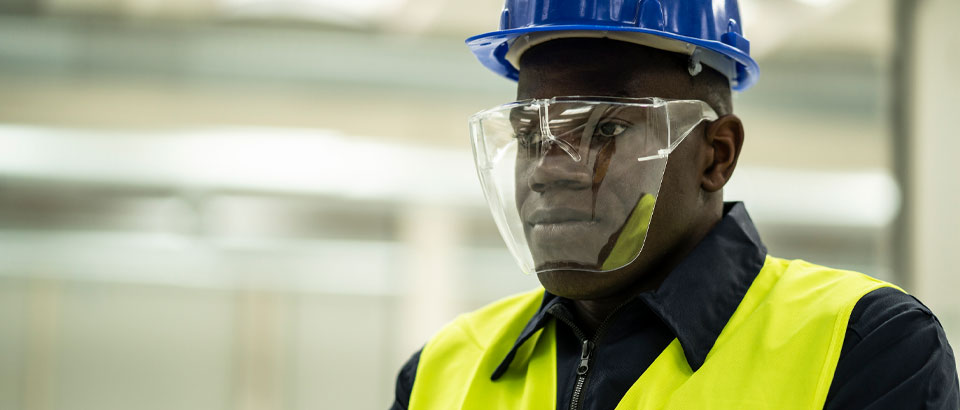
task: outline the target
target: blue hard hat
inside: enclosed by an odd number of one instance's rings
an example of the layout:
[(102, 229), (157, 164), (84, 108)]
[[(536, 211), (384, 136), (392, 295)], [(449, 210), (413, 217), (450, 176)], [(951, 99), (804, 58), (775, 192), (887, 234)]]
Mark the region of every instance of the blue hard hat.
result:
[[(567, 37), (577, 37), (579, 32), (586, 37), (608, 37), (622, 40), (626, 38), (654, 38), (671, 43), (684, 45), (686, 53), (699, 60), (702, 53), (706, 65), (716, 68), (730, 79), (732, 88), (739, 91), (745, 90), (755, 83), (759, 74), (759, 66), (749, 53), (749, 42), (742, 34), (738, 0), (506, 0), (500, 21), (500, 30), (471, 37), (466, 40), (467, 45), (483, 65), (498, 74), (514, 80), (518, 79), (518, 69), (508, 56), (515, 44), (531, 37), (562, 33)], [(719, 68), (727, 65), (729, 69)], [(635, 41), (642, 44), (646, 41)]]

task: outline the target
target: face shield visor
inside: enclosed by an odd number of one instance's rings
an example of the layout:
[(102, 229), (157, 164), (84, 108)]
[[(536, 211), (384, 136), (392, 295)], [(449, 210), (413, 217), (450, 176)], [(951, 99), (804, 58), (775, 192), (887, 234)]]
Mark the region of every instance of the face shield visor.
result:
[(538, 273), (554, 270), (611, 271), (628, 265), (640, 255), (653, 214), (669, 155), (701, 122), (715, 120), (718, 116), (707, 103), (695, 100), (634, 99), (595, 97), (558, 97), (514, 102), (477, 113), (470, 118), (471, 139), (479, 178), (496, 224), (508, 247), (525, 273)]

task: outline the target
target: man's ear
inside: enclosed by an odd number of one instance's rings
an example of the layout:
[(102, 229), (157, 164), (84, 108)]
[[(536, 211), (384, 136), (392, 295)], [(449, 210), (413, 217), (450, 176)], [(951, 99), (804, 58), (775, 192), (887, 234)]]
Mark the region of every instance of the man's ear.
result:
[(735, 115), (729, 114), (721, 117), (709, 124), (706, 131), (706, 142), (707, 148), (705, 158), (705, 167), (702, 177), (701, 187), (708, 192), (716, 192), (722, 189), (732, 176), (743, 144), (744, 132), (741, 120)]

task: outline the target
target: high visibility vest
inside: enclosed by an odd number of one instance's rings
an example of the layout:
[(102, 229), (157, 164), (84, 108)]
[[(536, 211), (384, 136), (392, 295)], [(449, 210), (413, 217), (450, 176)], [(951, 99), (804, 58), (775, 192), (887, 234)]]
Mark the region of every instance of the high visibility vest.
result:
[[(858, 301), (872, 290), (892, 285), (855, 272), (832, 269), (797, 260), (786, 260), (768, 256), (764, 265), (698, 370), (692, 371), (677, 339), (672, 341), (628, 390), (616, 409), (660, 409), (683, 410), (728, 409), (821, 409), (824, 405), (839, 357), (851, 312)], [(499, 409), (555, 410), (557, 393), (555, 321), (551, 322), (524, 343), (505, 374), (495, 381), (490, 380), (494, 370), (504, 358), (527, 323), (536, 313), (542, 301), (542, 289), (504, 299), (460, 317), (446, 326), (427, 343), (421, 353), (409, 404), (409, 410)]]

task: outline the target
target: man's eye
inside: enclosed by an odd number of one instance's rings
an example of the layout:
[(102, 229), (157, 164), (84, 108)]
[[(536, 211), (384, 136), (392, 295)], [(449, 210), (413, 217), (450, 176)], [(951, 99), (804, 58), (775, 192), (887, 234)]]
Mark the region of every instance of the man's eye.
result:
[(599, 124), (596, 129), (596, 134), (602, 137), (607, 138), (611, 138), (616, 137), (623, 133), (627, 129), (627, 125), (619, 122), (608, 121), (603, 123)]
[(516, 131), (516, 138), (521, 146), (527, 147), (532, 145), (538, 142), (536, 137), (535, 133), (528, 131), (530, 130), (523, 129)]

